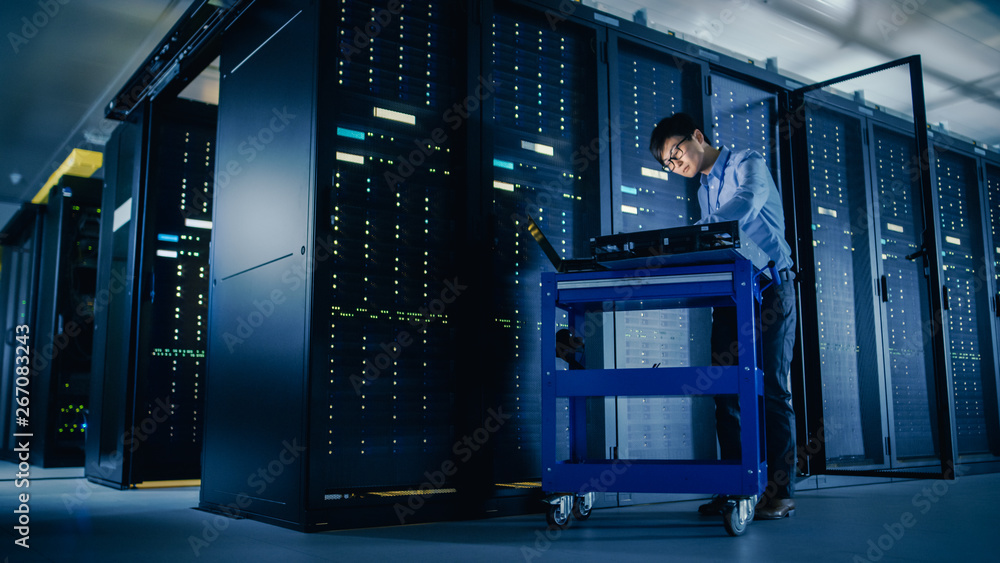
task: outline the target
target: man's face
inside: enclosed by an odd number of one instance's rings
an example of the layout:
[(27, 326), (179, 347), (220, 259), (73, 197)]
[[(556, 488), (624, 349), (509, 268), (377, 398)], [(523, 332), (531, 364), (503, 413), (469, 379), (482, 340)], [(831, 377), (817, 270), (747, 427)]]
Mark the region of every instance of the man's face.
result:
[(669, 171), (688, 178), (694, 178), (701, 170), (704, 153), (699, 141), (700, 131), (696, 130), (693, 135), (670, 137), (665, 141), (661, 151), (663, 166)]

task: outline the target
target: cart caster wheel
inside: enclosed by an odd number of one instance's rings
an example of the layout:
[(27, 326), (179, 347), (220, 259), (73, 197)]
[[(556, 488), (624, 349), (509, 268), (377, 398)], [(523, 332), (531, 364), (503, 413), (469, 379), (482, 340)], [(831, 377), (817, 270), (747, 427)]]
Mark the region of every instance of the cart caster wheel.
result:
[[(554, 530), (559, 529), (564, 529), (568, 527), (569, 519), (569, 512), (562, 509), (562, 503), (558, 503), (554, 504), (550, 504), (547, 508), (546, 515), (546, 520), (550, 529)], [(575, 513), (575, 505), (573, 510)]]
[(745, 532), (748, 525), (752, 520), (753, 516), (754, 506), (752, 499), (739, 499), (732, 502), (723, 508), (722, 515), (724, 527), (729, 535), (736, 537), (740, 536)]
[(593, 505), (591, 494), (587, 494), (587, 495), (575, 497), (572, 509), (572, 513), (574, 518), (579, 521), (585, 521), (590, 517)]

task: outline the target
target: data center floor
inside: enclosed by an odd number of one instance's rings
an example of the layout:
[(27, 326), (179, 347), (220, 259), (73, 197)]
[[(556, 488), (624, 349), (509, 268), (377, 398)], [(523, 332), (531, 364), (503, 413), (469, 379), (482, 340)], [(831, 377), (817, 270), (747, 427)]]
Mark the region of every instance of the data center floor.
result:
[[(155, 562), (202, 561), (247, 563), (256, 561), (305, 562), (374, 560), (439, 561), (642, 561), (655, 560), (700, 561), (927, 561), (995, 561), (1000, 542), (995, 526), (1000, 499), (1000, 474), (966, 475), (955, 481), (918, 480), (821, 489), (799, 487), (797, 515), (783, 521), (754, 522), (741, 538), (728, 537), (719, 519), (700, 517), (695, 510), (700, 502), (691, 500), (596, 510), (590, 519), (561, 531), (548, 531), (541, 514), (489, 519), (305, 534), (249, 520), (230, 520), (213, 524), (214, 515), (193, 509), (198, 503), (198, 488), (117, 491), (86, 482), (80, 469), (33, 470), (29, 488), (15, 487), (15, 465), (0, 461), (1, 553), (5, 561), (132, 561)], [(14, 544), (17, 495), (30, 493), (29, 550)]]

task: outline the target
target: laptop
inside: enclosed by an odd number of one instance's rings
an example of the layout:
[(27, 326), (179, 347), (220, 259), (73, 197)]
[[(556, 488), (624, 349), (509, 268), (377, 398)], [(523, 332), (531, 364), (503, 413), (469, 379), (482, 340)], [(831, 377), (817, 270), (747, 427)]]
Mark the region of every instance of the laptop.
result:
[(528, 219), (528, 231), (538, 243), (545, 254), (553, 265), (557, 272), (563, 273), (567, 272), (590, 271), (605, 269), (597, 263), (594, 257), (582, 259), (563, 259), (547, 239), (541, 229), (530, 214), (526, 214)]

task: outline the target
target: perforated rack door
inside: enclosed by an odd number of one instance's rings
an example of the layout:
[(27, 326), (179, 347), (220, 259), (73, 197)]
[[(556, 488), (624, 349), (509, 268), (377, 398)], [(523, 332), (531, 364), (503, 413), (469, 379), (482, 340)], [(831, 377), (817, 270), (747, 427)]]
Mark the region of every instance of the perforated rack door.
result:
[(991, 455), (991, 433), (995, 442), (998, 429), (987, 421), (996, 403), (995, 362), (990, 331), (988, 279), (980, 196), (978, 163), (975, 158), (952, 149), (944, 139), (934, 138), (935, 159), (934, 168), (939, 201), (944, 281), (947, 292), (947, 331), (955, 421), (956, 451), (963, 456)]
[[(909, 57), (801, 88), (788, 94), (785, 119), (793, 153), (791, 166), (796, 186), (808, 187), (808, 198), (796, 197), (799, 263), (815, 265), (801, 276), (802, 331), (805, 366), (818, 365), (818, 369), (805, 369), (806, 399), (811, 471), (815, 473), (885, 476), (948, 476), (954, 459), (948, 389), (950, 377), (941, 322), (944, 299), (935, 206), (938, 198), (922, 158), (929, 154), (920, 57)], [(910, 87), (912, 115), (907, 119), (866, 105), (861, 96), (851, 99), (822, 89), (896, 68), (906, 69)]]
[(483, 54), (490, 58), (493, 84), (493, 114), (485, 116), (486, 135), (493, 148), (491, 172), (484, 201), (494, 219), (495, 256), (492, 265), (498, 288), (491, 306), (489, 333), (494, 336), (498, 366), (497, 381), (488, 398), (513, 416), (496, 437), (495, 479), (499, 483), (539, 477), (540, 468), (540, 353), (540, 305), (538, 297), (540, 274), (553, 268), (528, 233), (523, 217), (530, 212), (563, 259), (587, 255), (590, 237), (598, 234), (598, 173), (599, 137), (595, 74), (597, 55), (590, 45), (596, 42), (595, 30), (566, 20), (552, 27), (543, 13), (498, 4), (491, 20), (490, 52)]
[[(704, 63), (621, 34), (612, 34), (610, 55), (611, 117), (622, 139), (610, 148), (613, 156), (612, 231), (617, 234), (691, 225), (701, 216), (696, 195), (699, 182), (664, 170), (649, 151), (650, 134), (660, 120), (678, 112), (691, 114), (704, 132), (710, 136), (712, 123), (701, 124), (705, 101), (700, 87), (706, 70)], [(624, 459), (695, 459), (715, 457), (715, 441), (711, 399), (700, 398), (647, 396), (643, 397), (618, 397), (613, 400), (617, 419), (610, 441), (616, 446), (616, 454)], [(614, 358), (604, 368), (682, 367), (710, 364), (709, 341), (703, 336), (710, 332), (711, 310), (699, 308), (681, 308), (643, 311), (619, 311), (605, 316), (614, 318)], [(627, 495), (620, 497), (620, 502), (640, 502), (639, 497)]]
[[(462, 297), (455, 292), (455, 197), (463, 189), (458, 172), (456, 129), (468, 116), (459, 78), (460, 21), (447, 1), (408, 2), (392, 13), (377, 3), (339, 2), (331, 13), (337, 22), (338, 42), (329, 44), (335, 51), (325, 52), (328, 89), (321, 89), (321, 141), (330, 160), (320, 165), (322, 193), (318, 196), (315, 317), (313, 354), (318, 358), (311, 397), (312, 419), (311, 499), (322, 499), (352, 492), (417, 489), (445, 461), (454, 458), (455, 411), (453, 302)], [(354, 40), (358, 29), (369, 29), (375, 15), (383, 19), (370, 42)]]

